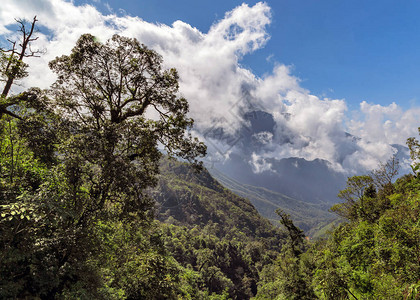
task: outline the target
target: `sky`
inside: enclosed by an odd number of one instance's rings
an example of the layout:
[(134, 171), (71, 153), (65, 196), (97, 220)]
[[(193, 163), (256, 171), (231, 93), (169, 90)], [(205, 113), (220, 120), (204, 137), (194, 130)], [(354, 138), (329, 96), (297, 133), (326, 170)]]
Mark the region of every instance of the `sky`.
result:
[[(30, 76), (22, 81), (21, 87), (38, 86), (46, 89), (56, 79), (46, 64), (60, 54), (68, 54), (81, 34), (90, 32), (104, 42), (115, 33), (135, 38), (163, 56), (165, 67), (176, 67), (180, 75), (180, 93), (189, 100), (191, 116), (196, 120), (197, 134), (217, 125), (233, 135), (244, 123), (242, 112), (256, 107), (271, 113), (276, 123), (276, 133), (264, 135), (266, 147), (263, 152), (253, 154), (257, 161), (270, 157), (280, 158), (294, 156), (309, 159), (321, 158), (330, 161), (335, 168), (354, 172), (371, 169), (396, 151), (389, 144), (404, 144), (408, 137), (417, 135), (417, 129), (420, 125), (420, 68), (419, 1), (374, 1), (294, 0), (265, 2), (165, 0), (156, 1), (54, 0), (3, 0), (0, 9), (0, 40), (4, 47), (5, 38), (15, 38), (14, 18), (38, 16), (40, 30), (37, 45), (47, 52), (40, 58), (29, 60)], [(346, 139), (345, 131), (359, 138), (356, 142)]]
[[(345, 98), (350, 108), (356, 109), (361, 101), (365, 101), (388, 105), (394, 102), (405, 108), (420, 105), (420, 86), (417, 81), (420, 76), (420, 54), (418, 50), (420, 43), (420, 22), (418, 15), (420, 8), (420, 1), (354, 1), (318, 0), (282, 1), (276, 0), (265, 2), (271, 7), (272, 21), (267, 30), (271, 40), (264, 48), (244, 58), (242, 64), (260, 76), (269, 71), (272, 63), (276, 61), (293, 66), (293, 73), (303, 81), (302, 86), (308, 89), (317, 96)], [(197, 28), (203, 32), (207, 32), (212, 24), (222, 17), (228, 11), (241, 4), (241, 1), (173, 1), (169, 0), (147, 1), (90, 1), (104, 13), (108, 13), (110, 9), (115, 13), (124, 13), (140, 17), (148, 22), (161, 23), (169, 25), (177, 20), (181, 20)], [(258, 1), (247, 1), (248, 5), (254, 5)], [(77, 1), (74, 3), (83, 3), (86, 1)]]

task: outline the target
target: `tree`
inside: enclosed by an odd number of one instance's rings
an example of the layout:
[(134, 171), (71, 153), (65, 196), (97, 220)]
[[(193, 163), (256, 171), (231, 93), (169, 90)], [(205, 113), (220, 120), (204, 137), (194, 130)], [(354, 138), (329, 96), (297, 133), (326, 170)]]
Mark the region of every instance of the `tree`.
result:
[(391, 185), (394, 179), (398, 174), (399, 168), (399, 161), (394, 154), (393, 156), (384, 163), (380, 163), (379, 168), (378, 168), (371, 172), (374, 183), (377, 187), (378, 188), (384, 188)]
[[(193, 124), (193, 120), (187, 117), (188, 105), (186, 100), (177, 96), (178, 86), (178, 76), (175, 70), (161, 70), (162, 59), (157, 53), (143, 46), (134, 39), (115, 36), (105, 44), (100, 44), (92, 35), (85, 35), (80, 38), (71, 54), (55, 59), (50, 65), (59, 77), (50, 91), (33, 90), (22, 94), (14, 104), (13, 112), (0, 120), (0, 151), (10, 153), (10, 157), (0, 156), (0, 192), (1, 208), (0, 298), (101, 298), (98, 293), (104, 276), (101, 266), (107, 264), (108, 255), (98, 255), (106, 250), (97, 227), (110, 221), (127, 225), (136, 230), (149, 227), (153, 215), (151, 209), (153, 202), (146, 190), (156, 184), (162, 150), (172, 156), (179, 156), (198, 165), (197, 156), (205, 155), (206, 147), (190, 134), (189, 130)], [(29, 114), (25, 108), (26, 103), (21, 97), (33, 101)], [(5, 135), (4, 128), (9, 129), (13, 134)], [(9, 166), (14, 166), (12, 177)], [(3, 180), (8, 176), (14, 180)], [(108, 240), (114, 236), (109, 232)]]
[[(139, 129), (143, 131), (147, 128), (153, 139), (164, 145), (169, 154), (174, 154), (190, 160), (205, 153), (205, 146), (189, 136), (185, 137), (186, 130), (193, 125), (193, 120), (186, 117), (188, 110), (188, 102), (183, 98), (178, 98), (178, 75), (176, 69), (162, 70), (162, 58), (154, 51), (141, 44), (136, 40), (115, 35), (103, 45), (96, 38), (88, 34), (81, 36), (70, 56), (63, 56), (50, 62), (50, 67), (58, 74), (58, 79), (53, 86), (53, 93), (59, 105), (68, 112), (68, 117), (80, 123), (95, 125), (98, 129), (106, 126), (133, 122), (142, 123)], [(130, 147), (132, 159), (142, 155), (135, 147)], [(157, 119), (153, 120), (147, 118), (146, 112), (157, 115)]]
[[(419, 192), (420, 185), (419, 178), (412, 175), (405, 175), (393, 182), (398, 170), (398, 161), (393, 157), (384, 164), (381, 164), (378, 169), (371, 172), (371, 176), (355, 176), (349, 178), (346, 189), (340, 192), (339, 196), (347, 202), (334, 206), (332, 210), (349, 219), (349, 222), (342, 223), (334, 230), (324, 245), (315, 252), (317, 262), (313, 285), (327, 299), (350, 298), (359, 299), (418, 299), (419, 281), (419, 246), (420, 226), (419, 222), (420, 210)], [(419, 144), (416, 139), (410, 138), (407, 143), (410, 149), (414, 167), (418, 165)], [(412, 168), (415, 172), (419, 169)]]
[(294, 224), (289, 215), (277, 208), (276, 213), (280, 218), (281, 218), (279, 222), (285, 227), (288, 233), (290, 246), (291, 249), (294, 257), (298, 258), (304, 251), (305, 246), (304, 243), (305, 236), (303, 230), (302, 230), (296, 226)]
[[(81, 237), (89, 236), (97, 221), (118, 220), (125, 222), (134, 222), (137, 227), (146, 225), (151, 222), (150, 210), (154, 203), (146, 190), (156, 184), (162, 150), (171, 156), (176, 155), (199, 165), (195, 157), (205, 155), (206, 149), (203, 143), (192, 137), (189, 131), (193, 124), (193, 119), (187, 118), (188, 106), (186, 99), (178, 97), (178, 76), (175, 69), (161, 70), (162, 59), (160, 55), (142, 45), (136, 40), (115, 35), (110, 40), (103, 44), (91, 35), (82, 35), (70, 55), (57, 58), (50, 63), (50, 67), (59, 76), (49, 92), (61, 120), (59, 136), (58, 157), (60, 162), (56, 171), (63, 176), (64, 181), (61, 198), (66, 199), (66, 208), (71, 210), (72, 226), (78, 229)], [(72, 252), (78, 249), (69, 249), (66, 254), (69, 260)], [(73, 243), (78, 241), (77, 234)]]
[(332, 206), (331, 210), (341, 216), (350, 220), (355, 220), (359, 218), (371, 221), (375, 221), (380, 216), (381, 212), (390, 205), (388, 196), (394, 193), (393, 179), (397, 176), (399, 168), (399, 161), (394, 155), (385, 163), (381, 163), (378, 168), (369, 173), (371, 175), (353, 176), (348, 178), (346, 188), (339, 192), (338, 197), (346, 201), (342, 203)]
[[(386, 195), (380, 190), (376, 191), (373, 185), (369, 185), (364, 189), (363, 196), (364, 206), (363, 213), (336, 228), (322, 247), (316, 250), (316, 269), (313, 284), (320, 293), (327, 299), (412, 299), (418, 298), (419, 278), (419, 258), (420, 228), (419, 219), (420, 207), (419, 190), (420, 184), (419, 179), (411, 175), (406, 175), (393, 183), (394, 193), (383, 197), (380, 195)], [(389, 199), (385, 203), (384, 199)]]
[(194, 121), (186, 116), (189, 107), (186, 99), (178, 97), (178, 75), (175, 69), (161, 70), (162, 57), (155, 52), (140, 44), (137, 40), (115, 35), (103, 45), (94, 36), (87, 34), (80, 37), (70, 55), (57, 58), (50, 63), (50, 68), (58, 74), (58, 79), (52, 86), (51, 94), (70, 128), (66, 143), (63, 150), (66, 154), (64, 159), (70, 177), (77, 181), (85, 175), (89, 183), (89, 192), (92, 202), (90, 210), (101, 210), (108, 201), (121, 203), (121, 211), (125, 212), (141, 208), (141, 199), (145, 199), (144, 190), (155, 184), (161, 155), (160, 146), (171, 156), (175, 155), (198, 164), (196, 157), (205, 155), (206, 147), (189, 133)]
[(304, 239), (306, 237), (301, 229), (294, 225), (289, 215), (279, 209), (275, 211), (280, 216), (280, 222), (286, 229), (288, 234), (288, 238), (277, 258), (275, 264), (267, 266), (262, 270), (261, 275), (262, 278), (256, 299), (316, 299), (316, 297), (310, 283), (312, 272), (305, 264), (305, 260), (301, 260), (304, 255), (305, 247)]
[[(407, 139), (407, 144), (409, 148), (410, 152), (410, 156), (412, 160), (412, 169), (416, 177), (420, 174), (420, 144), (418, 140), (413, 137), (411, 137)], [(420, 133), (420, 126), (418, 129), (419, 135)]]
[(337, 204), (332, 207), (331, 210), (341, 216), (351, 220), (359, 218), (358, 217), (359, 212), (363, 210), (364, 203), (363, 202), (364, 197), (367, 191), (369, 195), (373, 193), (372, 189), (374, 181), (371, 176), (365, 175), (361, 176), (357, 176), (349, 177), (347, 181), (347, 185), (345, 189), (339, 192), (338, 197), (346, 201), (343, 203)]
[(21, 118), (10, 110), (8, 108), (20, 102), (23, 98), (27, 98), (28, 94), (26, 93), (7, 99), (10, 90), (15, 80), (17, 80), (27, 76), (27, 64), (22, 61), (26, 57), (36, 57), (43, 51), (37, 50), (31, 50), (31, 43), (38, 39), (38, 37), (33, 37), (36, 22), (38, 21), (35, 16), (28, 30), (28, 24), (26, 20), (17, 19), (16, 21), (19, 25), (19, 30), (21, 33), (22, 39), (20, 42), (8, 40), (12, 45), (11, 49), (6, 50), (0, 47), (1, 82), (2, 81), (6, 82), (0, 97), (0, 119), (3, 114), (9, 115), (16, 118)]

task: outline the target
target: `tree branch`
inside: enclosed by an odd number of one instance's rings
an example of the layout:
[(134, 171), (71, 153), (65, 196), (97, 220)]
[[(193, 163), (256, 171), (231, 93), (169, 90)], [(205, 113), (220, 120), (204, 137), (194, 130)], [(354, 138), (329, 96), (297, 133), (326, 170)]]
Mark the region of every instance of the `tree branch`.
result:
[[(36, 56), (36, 52), (32, 51), (29, 46), (31, 41), (36, 40), (36, 38), (31, 38), (35, 27), (35, 23), (38, 21), (35, 16), (32, 22), (30, 32), (26, 31), (25, 26), (25, 22), (22, 20), (17, 20), (15, 21), (21, 25), (19, 31), (21, 31), (23, 36), (22, 40), (20, 53), (15, 50), (16, 42), (8, 41), (13, 44), (13, 48), (8, 52), (11, 52), (11, 59), (14, 55), (18, 55), (18, 61), (22, 61), (24, 57), (32, 56)], [(8, 68), (11, 67), (11, 73), (7, 75), (7, 79), (6, 84), (1, 95), (2, 97), (6, 98), (14, 81), (15, 80), (21, 66), (17, 65), (12, 66), (8, 65)], [(9, 112), (4, 111), (1, 113), (6, 113), (10, 115), (15, 115)], [(26, 55), (27, 48), (29, 48), (30, 53)]]

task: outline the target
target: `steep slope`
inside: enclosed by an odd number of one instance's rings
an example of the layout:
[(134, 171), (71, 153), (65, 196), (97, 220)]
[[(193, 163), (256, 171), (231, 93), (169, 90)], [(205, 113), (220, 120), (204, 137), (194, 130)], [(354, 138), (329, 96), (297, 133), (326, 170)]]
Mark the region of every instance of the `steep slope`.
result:
[(303, 202), (265, 188), (257, 187), (250, 185), (242, 184), (213, 168), (208, 170), (219, 182), (239, 196), (249, 199), (261, 215), (267, 218), (277, 224), (280, 217), (274, 212), (278, 209), (281, 209), (290, 215), (297, 226), (304, 230), (306, 235), (312, 237), (317, 236), (317, 232), (321, 230), (325, 226), (338, 219), (336, 215), (325, 210), (325, 206)]
[(222, 237), (233, 230), (237, 230), (246, 235), (253, 238), (263, 238), (276, 240), (274, 244), (278, 242), (279, 237), (279, 233), (268, 220), (262, 217), (250, 201), (237, 195), (221, 185), (218, 181), (211, 176), (209, 172), (205, 169), (198, 173), (188, 164), (173, 160), (163, 159), (161, 165), (161, 174), (159, 178), (159, 184), (153, 195), (157, 202), (156, 209), (158, 219), (164, 222), (169, 222), (177, 225), (198, 226), (203, 227), (210, 224), (215, 224), (218, 229), (218, 236)]
[(344, 174), (335, 171), (330, 168), (328, 161), (317, 159), (309, 161), (302, 158), (266, 159), (266, 163), (271, 165), (270, 169), (256, 173), (249, 162), (250, 158), (243, 155), (231, 154), (229, 159), (223, 163), (214, 164), (215, 169), (243, 184), (251, 185), (265, 188), (298, 200), (308, 203), (323, 205), (325, 210), (338, 201), (337, 197), (338, 191), (345, 187), (346, 178)]
[(242, 198), (225, 188), (214, 179), (206, 169), (198, 173), (188, 164), (172, 160), (164, 159), (161, 164), (161, 173), (158, 186), (151, 194), (156, 201), (156, 216), (161, 222), (159, 226), (162, 230), (161, 236), (168, 254), (173, 258), (180, 267), (188, 283), (181, 284), (187, 289), (182, 288), (184, 295), (191, 295), (187, 299), (249, 299), (256, 295), (260, 271), (274, 261), (286, 239), (286, 234), (278, 229), (266, 219), (262, 217), (248, 199)]

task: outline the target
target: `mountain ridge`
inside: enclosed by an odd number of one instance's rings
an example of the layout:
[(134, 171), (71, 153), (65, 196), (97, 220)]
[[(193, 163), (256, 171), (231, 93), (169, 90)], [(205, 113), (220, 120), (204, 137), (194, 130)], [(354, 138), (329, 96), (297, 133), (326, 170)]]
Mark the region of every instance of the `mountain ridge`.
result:
[(334, 214), (328, 211), (325, 206), (314, 204), (304, 202), (262, 187), (258, 187), (240, 183), (233, 179), (223, 174), (213, 167), (208, 170), (221, 184), (228, 188), (233, 192), (242, 197), (249, 199), (261, 215), (270, 220), (273, 224), (278, 225), (279, 216), (274, 212), (279, 208), (291, 216), (295, 224), (305, 231), (305, 234), (310, 237), (318, 237), (317, 233), (323, 229), (323, 227), (338, 221), (339, 218)]

